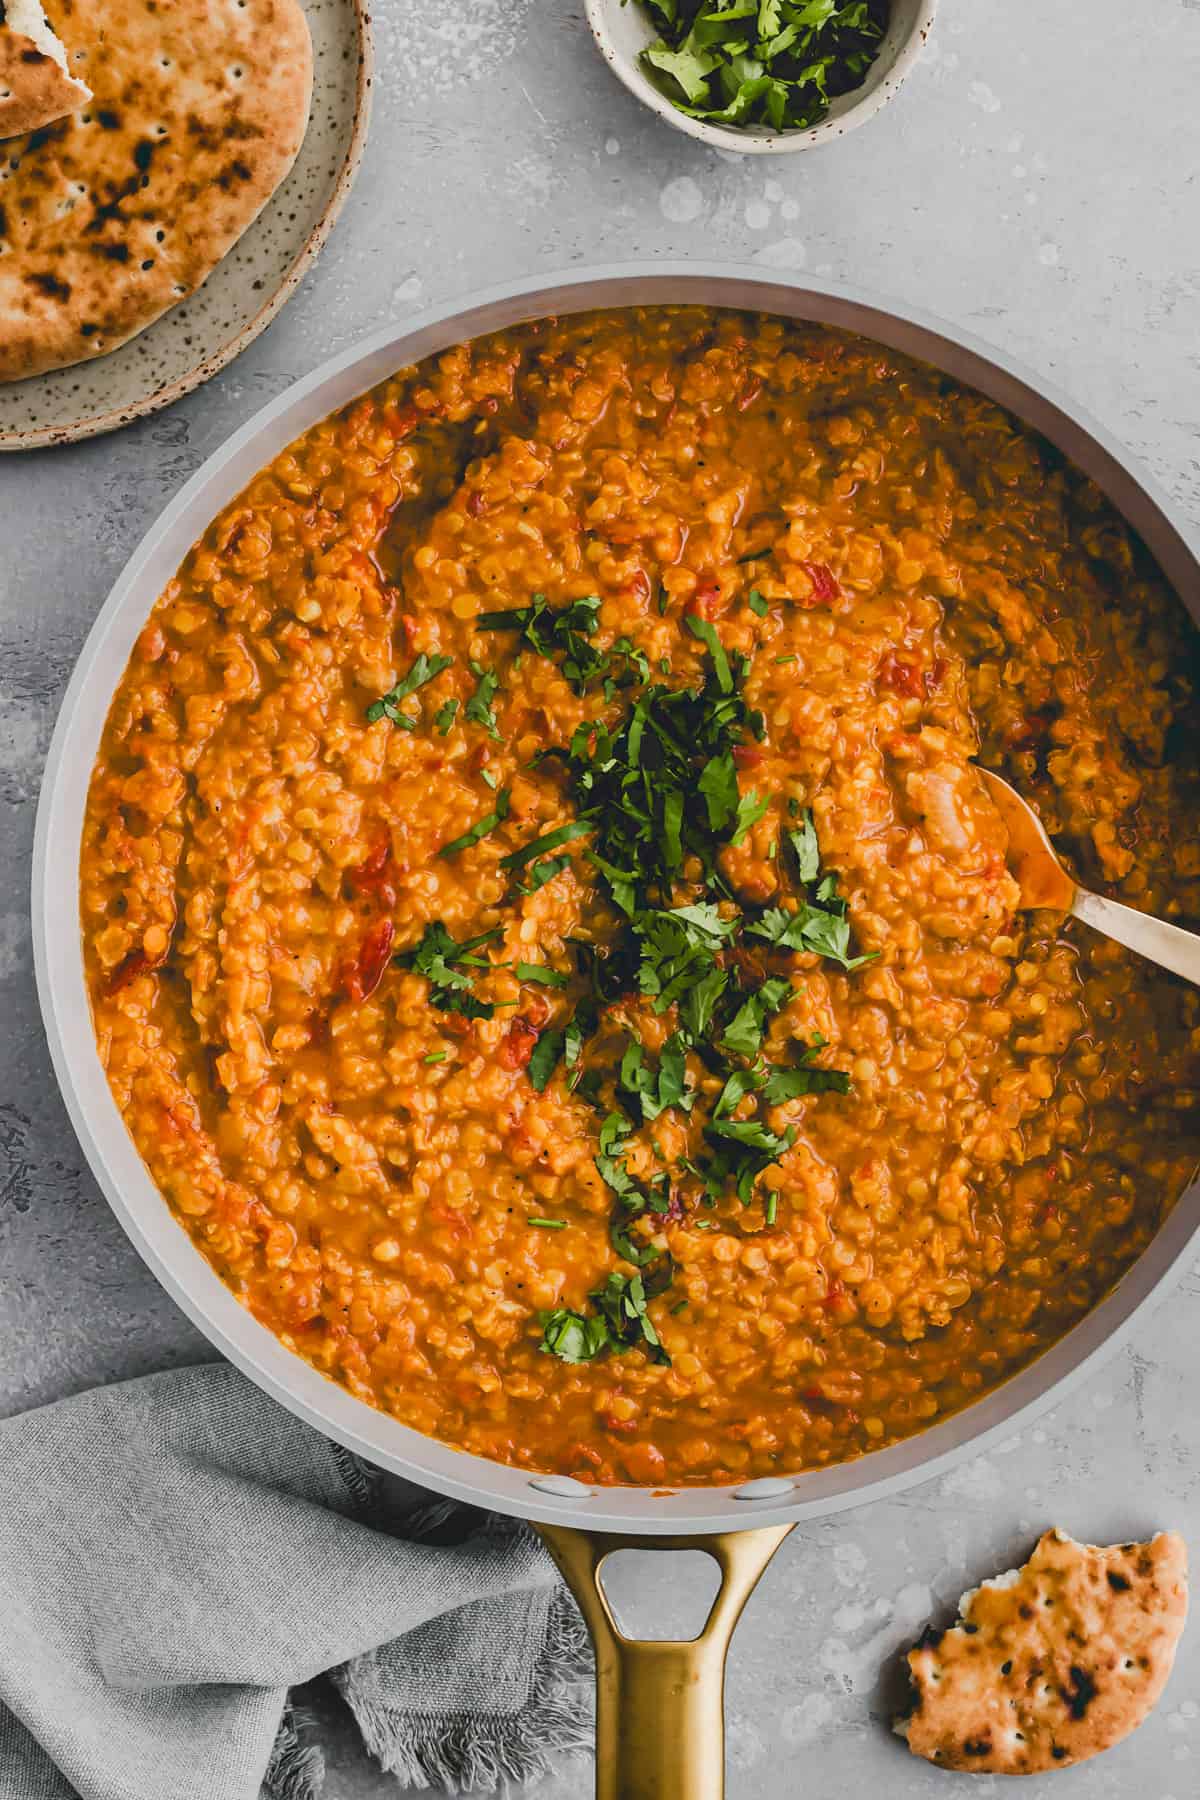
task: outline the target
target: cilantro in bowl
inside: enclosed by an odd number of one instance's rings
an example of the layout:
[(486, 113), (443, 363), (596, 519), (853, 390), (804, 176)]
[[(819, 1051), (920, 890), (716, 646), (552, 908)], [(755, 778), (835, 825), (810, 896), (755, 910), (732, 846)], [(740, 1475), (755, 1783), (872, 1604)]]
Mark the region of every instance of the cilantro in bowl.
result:
[(888, 20), (888, 0), (645, 0), (636, 0), (662, 33), (641, 55), (643, 67), (665, 97), (690, 116), (727, 126), (763, 126), (776, 130), (812, 128), (824, 118), (832, 100), (861, 86), (879, 50)]

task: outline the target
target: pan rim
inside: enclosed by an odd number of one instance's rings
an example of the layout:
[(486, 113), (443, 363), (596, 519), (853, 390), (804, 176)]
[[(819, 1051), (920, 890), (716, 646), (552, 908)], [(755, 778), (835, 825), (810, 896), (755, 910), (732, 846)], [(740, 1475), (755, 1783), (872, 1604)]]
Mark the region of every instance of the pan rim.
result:
[(295, 436), (393, 371), (464, 339), (525, 319), (607, 305), (695, 303), (769, 312), (841, 326), (925, 360), (1000, 402), (1055, 443), (1096, 481), (1147, 544), (1194, 618), (1200, 603), (1200, 555), (1193, 532), (1102, 424), (1018, 361), (922, 310), (838, 283), (782, 280), (754, 265), (708, 262), (626, 263), (552, 272), (489, 287), (381, 329), (329, 360), (263, 407), (203, 464), (150, 526), (95, 619), (65, 690), (44, 771), (35, 827), (32, 884), (34, 962), (40, 1006), (59, 1089), (92, 1173), (122, 1227), (163, 1288), (216, 1348), (289, 1411), (370, 1462), (456, 1499), (521, 1517), (609, 1532), (684, 1536), (831, 1515), (933, 1478), (1016, 1431), (1066, 1396), (1124, 1341), (1182, 1271), (1200, 1228), (1200, 1184), (1192, 1184), (1118, 1286), (1049, 1350), (971, 1406), (885, 1450), (787, 1478), (789, 1495), (770, 1485), (687, 1487), (666, 1493), (631, 1487), (581, 1489), (579, 1496), (532, 1484), (547, 1478), (426, 1438), (318, 1373), (248, 1313), (205, 1261), (149, 1176), (114, 1103), (97, 1054), (85, 988), (78, 918), (78, 849), (84, 799), (103, 720), (134, 639), (169, 575), (217, 511)]

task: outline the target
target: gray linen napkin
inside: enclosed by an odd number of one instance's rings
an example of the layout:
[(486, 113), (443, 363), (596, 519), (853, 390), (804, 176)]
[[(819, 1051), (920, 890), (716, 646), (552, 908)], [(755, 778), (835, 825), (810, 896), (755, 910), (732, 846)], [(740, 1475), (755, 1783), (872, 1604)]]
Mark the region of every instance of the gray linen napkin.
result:
[(188, 1368), (80, 1395), (0, 1424), (0, 1800), (259, 1800), (316, 1800), (324, 1763), (289, 1706), (289, 1690), (330, 1670), (371, 1752), (407, 1785), (488, 1790), (542, 1773), (554, 1752), (583, 1748), (589, 1735), (583, 1626), (533, 1533), (511, 1522), (444, 1506), (416, 1521), (396, 1517), (366, 1466), (292, 1417), (225, 1364)]

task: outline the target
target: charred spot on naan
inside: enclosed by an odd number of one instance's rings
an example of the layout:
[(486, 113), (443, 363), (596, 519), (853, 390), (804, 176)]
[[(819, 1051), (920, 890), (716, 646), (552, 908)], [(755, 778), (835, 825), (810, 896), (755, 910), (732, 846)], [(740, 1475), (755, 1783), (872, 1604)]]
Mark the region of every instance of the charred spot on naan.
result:
[(205, 0), (187, 0), (153, 13), (94, 0), (73, 0), (72, 28), (90, 43), (95, 95), (92, 107), (14, 142), (5, 172), (7, 227), (0, 263), (0, 380), (13, 380), (105, 353), (123, 343), (197, 288), (236, 242), (288, 172), (306, 132), (313, 52), (299, 0), (249, 0), (229, 18), (213, 14)]

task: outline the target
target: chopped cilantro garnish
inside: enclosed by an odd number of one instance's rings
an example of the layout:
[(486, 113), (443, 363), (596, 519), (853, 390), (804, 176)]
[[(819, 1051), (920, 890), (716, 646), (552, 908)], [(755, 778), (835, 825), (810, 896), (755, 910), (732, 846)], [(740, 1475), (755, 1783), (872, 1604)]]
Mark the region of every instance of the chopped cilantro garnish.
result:
[(427, 1065), (431, 1065), (438, 1064), (446, 1060), (448, 1055), (447, 1051), (443, 1050), (425, 1055), (422, 1060)]
[(602, 1287), (588, 1296), (596, 1310), (589, 1315), (562, 1308), (539, 1316), (544, 1331), (539, 1348), (567, 1363), (588, 1362), (605, 1351), (621, 1352), (640, 1345), (652, 1361), (666, 1364), (670, 1359), (647, 1312), (647, 1301), (662, 1289), (651, 1277), (638, 1274), (626, 1277), (612, 1271)]
[(656, 1248), (630, 1236), (630, 1226), (648, 1214), (664, 1215), (670, 1206), (668, 1178), (664, 1175), (657, 1176), (649, 1184), (640, 1182), (629, 1173), (623, 1154), (625, 1138), (633, 1128), (631, 1122), (619, 1113), (610, 1113), (601, 1126), (598, 1151), (594, 1159), (597, 1170), (615, 1197), (614, 1213), (610, 1223), (610, 1241), (619, 1255), (639, 1268), (659, 1262), (660, 1254)]
[(555, 856), (535, 863), (529, 868), (526, 883), (518, 889), (525, 894), (533, 894), (548, 882), (571, 865), (571, 859), (569, 855)]
[(712, 1153), (705, 1168), (695, 1171), (704, 1178), (709, 1195), (718, 1198), (731, 1180), (743, 1205), (750, 1202), (754, 1181), (763, 1170), (785, 1153), (795, 1140), (796, 1130), (791, 1125), (781, 1134), (774, 1132), (760, 1116), (737, 1121), (730, 1116), (747, 1095), (753, 1095), (770, 1108), (795, 1097), (827, 1091), (848, 1092), (850, 1079), (845, 1072), (811, 1067), (811, 1058), (825, 1043), (819, 1037), (803, 1050), (801, 1065), (795, 1068), (759, 1067), (730, 1070), (704, 1134)]
[(737, 808), (735, 828), (729, 840), (731, 844), (736, 846), (742, 842), (748, 830), (764, 817), (769, 807), (769, 800), (753, 792), (740, 795)]
[[(580, 1311), (562, 1307), (542, 1317), (542, 1349), (569, 1363), (641, 1346), (654, 1361), (667, 1360), (646, 1304), (672, 1280), (673, 1262), (663, 1245), (666, 1219), (717, 1229), (717, 1221), (695, 1218), (696, 1202), (712, 1208), (731, 1190), (749, 1205), (760, 1175), (792, 1147), (798, 1127), (777, 1121), (775, 1109), (804, 1096), (849, 1091), (846, 1072), (814, 1066), (819, 1037), (783, 1066), (763, 1060), (768, 1024), (797, 991), (785, 973), (770, 972), (772, 952), (812, 951), (850, 970), (868, 959), (851, 954), (849, 911), (832, 872), (822, 870), (814, 818), (792, 797), (741, 790), (738, 747), (765, 736), (764, 722), (743, 697), (749, 658), (726, 649), (710, 621), (687, 614), (686, 627), (706, 651), (702, 679), (679, 689), (651, 680), (647, 658), (624, 638), (602, 651), (593, 643), (601, 604), (594, 596), (554, 609), (540, 594), (526, 607), (480, 616), (479, 630), (516, 630), (530, 653), (554, 658), (577, 693), (601, 687), (606, 702), (635, 679), (640, 689), (617, 724), (607, 715), (584, 718), (566, 747), (540, 752), (534, 763), (557, 762), (575, 815), (501, 858), (519, 893), (532, 894), (578, 861), (564, 848), (590, 839), (583, 853), (618, 915), (616, 926), (570, 939), (582, 990), (569, 1017), (540, 1032), (528, 1058), (527, 1079), (541, 1093), (562, 1065), (565, 1091), (603, 1112), (595, 1168), (611, 1194), (610, 1243), (632, 1274), (611, 1273)], [(472, 993), (472, 968), (491, 965), (471, 952), (500, 932), (459, 945), (437, 924), (400, 960), (429, 977), (431, 1005), (485, 1019), (510, 1002), (478, 1002)], [(743, 908), (722, 859), (774, 805), (785, 817), (763, 854), (778, 863), (785, 901), (765, 910)], [(497, 673), (472, 662), (477, 685), (465, 714), (496, 736)], [(652, 1050), (613, 1003), (632, 1000), (670, 1018)], [(510, 793), (503, 788), (492, 812), (440, 852), (447, 856), (477, 843), (509, 815)], [(571, 984), (571, 972), (523, 960), (514, 964), (517, 980), (559, 990)], [(639, 1160), (641, 1133), (669, 1112), (675, 1127), (652, 1138), (652, 1174)], [(702, 1112), (697, 1066), (720, 1084), (717, 1099)], [(676, 1133), (685, 1130), (704, 1147), (695, 1161), (680, 1153)], [(764, 1198), (764, 1217), (773, 1224), (779, 1203), (773, 1192)], [(770, 609), (756, 588), (749, 603), (759, 618)], [(532, 1225), (563, 1230), (567, 1221), (532, 1217)], [(680, 1194), (673, 1185), (689, 1176), (696, 1185)]]
[(752, 612), (759, 617), (765, 617), (769, 610), (769, 604), (759, 590), (753, 588), (748, 595), (748, 604)]
[(760, 1052), (766, 1020), (781, 1008), (793, 991), (790, 982), (784, 978), (773, 978), (766, 981), (754, 992), (748, 995), (724, 1030), (720, 1041), (723, 1047), (750, 1060)]
[(550, 1029), (540, 1034), (530, 1056), (527, 1068), (530, 1083), (539, 1093), (544, 1091), (563, 1053), (565, 1045), (565, 1031), (561, 1029)]
[(593, 1293), (590, 1297), (607, 1324), (613, 1348), (625, 1349), (641, 1345), (652, 1362), (669, 1364), (670, 1360), (649, 1317), (647, 1303), (653, 1292), (658, 1290), (650, 1285), (652, 1278), (639, 1273), (627, 1277), (611, 1271), (602, 1288)]
[(792, 1098), (824, 1092), (848, 1093), (850, 1086), (850, 1076), (843, 1070), (803, 1067), (796, 1069), (779, 1068), (770, 1073), (759, 1092), (766, 1106), (775, 1106)]
[(709, 824), (714, 831), (721, 831), (737, 814), (740, 797), (735, 766), (730, 752), (724, 751), (709, 759), (699, 774), (697, 785), (706, 802)]
[(446, 736), (450, 730), (458, 713), (460, 703), (458, 697), (452, 697), (443, 703), (436, 714), (434, 722), (439, 735)]
[(547, 966), (518, 961), (514, 971), (520, 980), (548, 986), (559, 987), (566, 986), (570, 978), (567, 973)]
[(688, 614), (685, 621), (693, 635), (704, 642), (710, 654), (721, 691), (726, 694), (733, 692), (733, 678), (725, 650), (712, 623), (698, 615)]
[(724, 126), (761, 126), (776, 131), (808, 129), (825, 118), (832, 100), (861, 86), (879, 51), (889, 17), (886, 0), (685, 0), (642, 0), (643, 8), (661, 35), (640, 54), (647, 76), (680, 111)]
[(799, 880), (806, 885), (817, 880), (820, 868), (819, 846), (810, 810), (804, 810), (799, 828), (787, 834), (795, 855)]
[(686, 1043), (681, 1033), (676, 1032), (667, 1038), (662, 1047), (656, 1069), (647, 1065), (643, 1046), (639, 1040), (631, 1039), (622, 1058), (617, 1085), (640, 1110), (642, 1120), (650, 1123), (669, 1107), (677, 1107), (686, 1112), (691, 1110), (695, 1097), (694, 1091), (686, 1085)]
[(796, 1135), (794, 1126), (782, 1135), (772, 1132), (759, 1118), (740, 1121), (714, 1118), (704, 1130), (712, 1152), (706, 1171), (708, 1191), (715, 1196), (720, 1195), (731, 1180), (742, 1204), (749, 1204), (753, 1185), (759, 1174), (790, 1147)]
[(538, 1316), (544, 1332), (539, 1348), (566, 1363), (573, 1364), (592, 1360), (611, 1344), (606, 1320), (599, 1315), (587, 1316), (569, 1309), (560, 1309)]
[(720, 668), (715, 659), (701, 688), (675, 689), (656, 684), (646, 687), (615, 734), (600, 720), (586, 722), (577, 729), (568, 752), (568, 772), (579, 817), (595, 820), (596, 844), (589, 857), (604, 879), (615, 905), (631, 915), (653, 897), (669, 897), (687, 860), (695, 856), (703, 883), (717, 881), (716, 860), (738, 805), (731, 752), (747, 730), (761, 736), (762, 722), (737, 691), (745, 669), (740, 661), (736, 676), (722, 650)]
[(476, 999), (472, 991), (472, 977), (460, 965), (488, 968), (487, 960), (470, 954), (475, 950), (502, 937), (499, 927), (462, 942), (455, 941), (440, 921), (428, 924), (419, 943), (410, 950), (399, 953), (394, 959), (398, 965), (415, 970), (430, 981), (430, 1004), (439, 1010), (461, 1014), (468, 1018), (490, 1019), (494, 1014), (494, 1005)]
[[(652, 999), (654, 1011), (661, 1014), (678, 1001), (682, 1015), (695, 1039), (702, 1037), (712, 1014), (712, 1006), (726, 985), (727, 972), (715, 965), (716, 954), (738, 929), (738, 919), (724, 919), (714, 903), (700, 903), (669, 910), (649, 910), (638, 915), (632, 927), (639, 950), (638, 983), (641, 992)], [(715, 971), (719, 981), (711, 979)]]
[(509, 814), (511, 795), (509, 788), (504, 788), (497, 794), (495, 808), (465, 832), (442, 847), (437, 853), (441, 858), (457, 853), (478, 843), (501, 823)]
[(501, 736), (496, 720), (493, 703), (499, 684), (499, 679), (495, 672), (472, 660), (469, 666), (476, 679), (476, 687), (465, 706), (465, 717), (483, 727), (493, 739), (499, 741)]
[(607, 699), (613, 698), (618, 687), (630, 686), (635, 679), (647, 680), (650, 671), (647, 659), (628, 637), (618, 637), (606, 651), (590, 643), (596, 631), (601, 603), (599, 596), (585, 596), (553, 609), (544, 594), (535, 594), (527, 607), (483, 613), (474, 622), (479, 630), (519, 630), (522, 642), (542, 657), (559, 656), (561, 673), (574, 690), (581, 694), (600, 682), (605, 685)]
[(415, 722), (412, 717), (400, 712), (400, 703), (420, 688), (433, 680), (453, 663), (453, 658), (446, 656), (429, 656), (421, 652), (417, 657), (406, 675), (394, 687), (366, 707), (366, 719), (372, 723), (384, 718), (407, 729), (413, 729)]
[(524, 867), (527, 863), (546, 852), (590, 834), (593, 828), (589, 822), (575, 820), (536, 838), (501, 860), (501, 868), (514, 870)]
[(560, 1219), (536, 1216), (530, 1216), (527, 1220), (528, 1225), (544, 1229), (558, 1230), (565, 1229), (568, 1221)]
[(533, 594), (530, 604), (524, 607), (482, 613), (473, 621), (477, 630), (517, 630), (521, 635), (522, 641), (538, 654), (547, 658), (570, 647), (569, 640), (576, 635), (588, 639), (594, 634), (601, 602), (598, 596), (589, 596), (573, 601), (558, 609), (552, 608), (545, 594)]
[(750, 935), (764, 939), (776, 948), (818, 953), (847, 970), (853, 970), (876, 958), (877, 951), (857, 956), (850, 956), (850, 925), (844, 909), (840, 912), (832, 910), (826, 905), (813, 905), (803, 902), (796, 911), (790, 913), (781, 908), (768, 909), (758, 921), (747, 928)]

